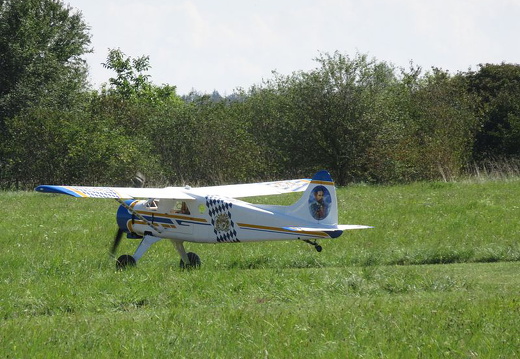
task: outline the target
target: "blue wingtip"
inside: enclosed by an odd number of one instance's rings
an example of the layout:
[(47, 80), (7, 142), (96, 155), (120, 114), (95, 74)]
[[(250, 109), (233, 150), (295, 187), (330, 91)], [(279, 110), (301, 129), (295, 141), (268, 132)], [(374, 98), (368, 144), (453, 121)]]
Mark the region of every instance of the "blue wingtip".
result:
[(35, 191), (43, 193), (49, 193), (64, 194), (69, 195), (75, 197), (80, 197), (79, 195), (61, 186), (43, 185), (41, 185), (37, 187), (36, 186)]
[(322, 170), (318, 172), (313, 176), (312, 180), (319, 181), (333, 182), (333, 181), (330, 174), (327, 170)]

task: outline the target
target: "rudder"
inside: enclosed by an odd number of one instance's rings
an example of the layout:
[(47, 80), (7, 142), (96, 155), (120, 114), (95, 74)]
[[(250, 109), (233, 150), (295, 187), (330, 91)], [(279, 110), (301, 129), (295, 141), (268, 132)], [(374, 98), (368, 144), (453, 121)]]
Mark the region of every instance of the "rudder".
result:
[(315, 174), (311, 180), (309, 185), (299, 200), (289, 208), (288, 213), (292, 216), (297, 217), (314, 224), (327, 225), (334, 226), (338, 224), (338, 212), (336, 190), (333, 181), (329, 172), (325, 170), (321, 170)]

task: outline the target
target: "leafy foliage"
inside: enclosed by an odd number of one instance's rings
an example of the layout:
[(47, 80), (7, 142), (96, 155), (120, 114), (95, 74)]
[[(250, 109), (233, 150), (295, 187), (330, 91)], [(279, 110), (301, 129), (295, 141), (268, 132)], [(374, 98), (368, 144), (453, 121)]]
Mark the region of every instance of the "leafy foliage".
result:
[[(66, 143), (71, 134), (63, 130), (60, 119), (53, 121), (50, 117), (58, 111), (72, 111), (83, 104), (85, 93), (87, 68), (80, 56), (89, 51), (90, 36), (80, 14), (56, 0), (7, 0), (0, 3), (0, 181), (3, 186), (11, 186), (15, 183), (28, 185), (35, 176), (48, 177), (53, 173), (55, 164), (48, 165), (44, 172), (33, 172), (35, 163), (49, 163), (52, 158), (56, 159), (57, 151), (63, 156), (61, 141)], [(51, 129), (57, 132), (51, 133)]]
[(86, 65), (81, 56), (89, 51), (90, 36), (80, 13), (74, 11), (57, 0), (4, 0), (0, 7), (0, 62), (2, 71), (0, 73), (0, 126), (6, 118), (12, 118), (22, 110), (38, 106), (58, 108), (69, 107), (75, 105), (78, 91), (86, 89)]
[(480, 98), (478, 103), (481, 119), (481, 128), (476, 138), (475, 145), (475, 152), (477, 159), (481, 160), (489, 157), (502, 158), (520, 155), (520, 66), (503, 63), (499, 65), (490, 64), (480, 65), (479, 72), (472, 72), (468, 74), (468, 91), (475, 94)]

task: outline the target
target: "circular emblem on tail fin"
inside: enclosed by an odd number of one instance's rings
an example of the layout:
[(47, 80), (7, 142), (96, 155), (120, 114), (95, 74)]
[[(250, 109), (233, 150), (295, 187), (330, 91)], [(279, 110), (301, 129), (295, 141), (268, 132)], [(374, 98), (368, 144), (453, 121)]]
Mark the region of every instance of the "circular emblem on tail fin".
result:
[(319, 185), (314, 188), (311, 192), (309, 198), (309, 209), (311, 214), (313, 218), (317, 220), (321, 220), (325, 219), (328, 215), (330, 210), (331, 200), (331, 196), (329, 191), (325, 186)]

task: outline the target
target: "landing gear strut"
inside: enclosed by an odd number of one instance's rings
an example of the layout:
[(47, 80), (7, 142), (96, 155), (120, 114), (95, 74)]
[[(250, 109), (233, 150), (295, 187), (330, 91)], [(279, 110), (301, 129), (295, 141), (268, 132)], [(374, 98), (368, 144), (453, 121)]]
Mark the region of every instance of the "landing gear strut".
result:
[(321, 252), (322, 251), (322, 247), (314, 240), (310, 240), (306, 239), (302, 241), (304, 241), (305, 242), (315, 247), (315, 248), (317, 252)]
[[(116, 270), (122, 270), (126, 268), (131, 266), (135, 266), (137, 262), (149, 248), (153, 244), (161, 240), (161, 238), (152, 236), (153, 235), (146, 234), (143, 238), (140, 244), (133, 255), (123, 255), (118, 258), (116, 264)], [(116, 245), (111, 253), (115, 254)]]
[(187, 254), (184, 248), (183, 243), (184, 242), (180, 242), (172, 240), (172, 244), (173, 243), (181, 258), (180, 263), (180, 268), (183, 269), (195, 269), (200, 267), (201, 266), (201, 262), (200, 257), (196, 254), (192, 252), (188, 252)]

